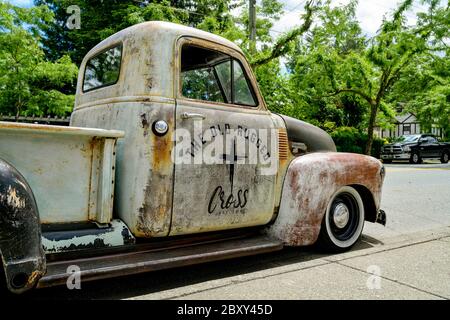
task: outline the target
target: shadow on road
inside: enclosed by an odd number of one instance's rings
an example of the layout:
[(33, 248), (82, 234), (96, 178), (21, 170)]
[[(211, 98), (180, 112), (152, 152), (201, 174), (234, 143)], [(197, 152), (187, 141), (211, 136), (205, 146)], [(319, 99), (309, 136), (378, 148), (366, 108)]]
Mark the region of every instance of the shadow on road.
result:
[[(82, 283), (81, 290), (69, 290), (65, 287), (59, 287), (35, 290), (13, 299), (48, 300), (46, 299), (59, 300), (100, 299), (120, 299), (133, 297), (195, 284), (218, 279), (240, 275), (292, 264), (309, 261), (330, 256), (330, 254), (322, 253), (314, 246), (296, 248), (285, 248), (281, 251), (260, 255), (209, 263), (142, 274)], [(363, 234), (362, 240), (351, 251), (366, 249), (383, 243), (376, 239)]]

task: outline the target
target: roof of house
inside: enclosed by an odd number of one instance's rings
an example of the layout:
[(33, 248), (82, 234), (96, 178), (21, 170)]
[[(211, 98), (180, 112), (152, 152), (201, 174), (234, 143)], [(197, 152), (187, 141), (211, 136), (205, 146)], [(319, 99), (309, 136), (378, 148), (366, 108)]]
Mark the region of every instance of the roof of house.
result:
[(417, 119), (415, 115), (411, 113), (408, 112), (408, 113), (395, 116), (395, 118), (396, 122), (401, 123), (412, 123), (417, 121)]

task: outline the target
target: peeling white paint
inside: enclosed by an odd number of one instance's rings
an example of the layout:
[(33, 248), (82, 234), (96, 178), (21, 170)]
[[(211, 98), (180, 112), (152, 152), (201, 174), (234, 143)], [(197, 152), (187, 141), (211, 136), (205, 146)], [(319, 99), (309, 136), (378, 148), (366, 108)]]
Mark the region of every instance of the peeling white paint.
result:
[(20, 209), (24, 208), (26, 204), (25, 200), (20, 197), (17, 193), (17, 190), (11, 186), (9, 186), (7, 192), (6, 196), (7, 204), (12, 207), (15, 208)]

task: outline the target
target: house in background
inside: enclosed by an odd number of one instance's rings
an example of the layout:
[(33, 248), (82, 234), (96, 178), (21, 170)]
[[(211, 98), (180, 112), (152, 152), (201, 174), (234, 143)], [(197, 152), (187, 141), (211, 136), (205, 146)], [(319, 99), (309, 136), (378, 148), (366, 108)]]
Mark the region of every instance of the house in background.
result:
[[(402, 115), (397, 115), (393, 121), (393, 124), (396, 126), (392, 129), (383, 129), (379, 127), (374, 127), (374, 134), (381, 138), (392, 138), (410, 134), (416, 134), (429, 133), (431, 132), (422, 132), (420, 124), (416, 117), (413, 113), (407, 113)], [(439, 137), (442, 137), (443, 130), (437, 126), (433, 125), (432, 128), (431, 133)]]

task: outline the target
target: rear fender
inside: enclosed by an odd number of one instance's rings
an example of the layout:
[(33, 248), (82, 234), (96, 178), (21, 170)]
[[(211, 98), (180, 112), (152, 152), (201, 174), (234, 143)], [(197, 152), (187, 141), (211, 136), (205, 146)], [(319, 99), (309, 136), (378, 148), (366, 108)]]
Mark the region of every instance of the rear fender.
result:
[(38, 210), (33, 193), (23, 176), (11, 165), (0, 158), (0, 249), (7, 285), (9, 290), (16, 293), (20, 293), (33, 288), (39, 279), (45, 272), (45, 258), (41, 242), (41, 230)]
[(280, 208), (278, 216), (274, 223), (267, 228), (267, 233), (271, 236), (281, 240), (285, 245), (292, 246), (310, 245), (316, 242), (319, 234), (322, 220), (329, 202), (337, 190), (343, 186), (352, 186), (360, 193), (364, 203), (365, 211), (365, 219), (373, 222), (377, 220), (381, 196), (381, 192), (384, 175), (384, 169), (380, 161), (372, 157), (358, 154), (328, 152), (330, 153), (313, 153), (295, 158), (289, 166), (283, 186)]

